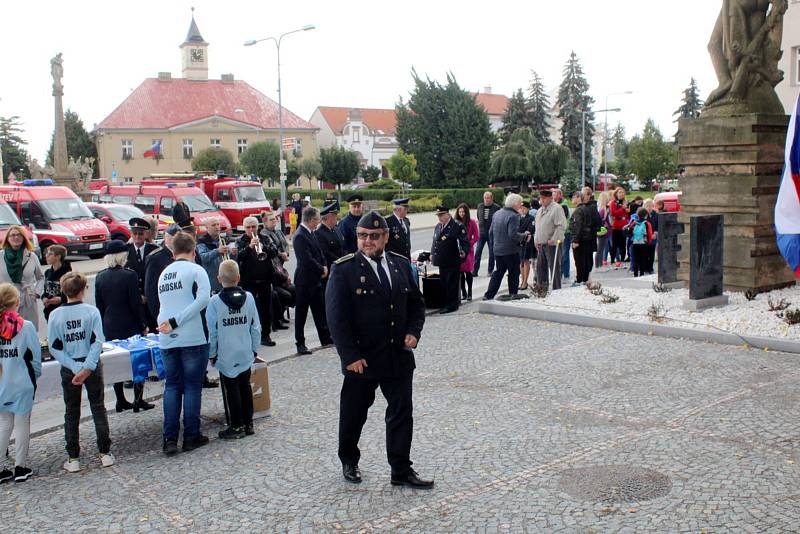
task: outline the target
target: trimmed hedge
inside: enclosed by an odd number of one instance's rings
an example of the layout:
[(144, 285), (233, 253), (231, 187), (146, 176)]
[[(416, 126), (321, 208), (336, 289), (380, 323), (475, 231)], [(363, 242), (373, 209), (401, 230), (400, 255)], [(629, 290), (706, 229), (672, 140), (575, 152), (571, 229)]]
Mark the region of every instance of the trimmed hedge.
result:
[[(451, 209), (455, 209), (458, 204), (465, 202), (474, 210), (482, 201), (483, 193), (490, 189), (494, 194), (495, 202), (502, 205), (505, 195), (502, 189), (471, 188), (473, 189), (414, 189), (405, 191), (405, 196), (411, 199), (411, 211), (432, 211), (438, 203), (442, 202)], [(375, 200), (383, 202), (388, 202), (402, 195), (401, 191), (396, 190), (358, 189), (360, 190), (341, 190), (341, 203), (345, 205), (347, 197), (354, 193), (362, 195), (365, 200)], [(299, 193), (302, 197), (310, 196), (314, 205), (321, 205), (330, 190), (306, 190), (292, 189), (288, 191), (290, 200), (292, 193)], [(280, 198), (280, 189), (265, 189), (265, 193), (268, 199)], [(425, 209), (415, 209), (415, 199), (421, 208), (425, 205)], [(333, 191), (334, 198), (339, 198), (339, 191)], [(439, 199), (431, 206), (433, 198)]]

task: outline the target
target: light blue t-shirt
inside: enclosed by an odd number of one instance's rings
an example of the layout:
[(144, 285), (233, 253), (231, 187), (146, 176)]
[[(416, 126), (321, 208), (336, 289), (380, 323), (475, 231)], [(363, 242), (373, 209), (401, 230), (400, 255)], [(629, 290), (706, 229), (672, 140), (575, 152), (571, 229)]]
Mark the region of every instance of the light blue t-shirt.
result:
[(37, 333), (32, 323), (28, 321), (24, 321), (23, 327), (13, 339), (7, 340), (0, 338), (0, 369), (3, 373), (0, 377), (0, 411), (22, 415), (31, 412), (35, 390), (35, 380), (41, 376), (41, 347)]
[(189, 261), (180, 259), (170, 264), (161, 274), (158, 281), (158, 290), (160, 310), (157, 320), (159, 324), (166, 321), (171, 322), (172, 330), (169, 334), (161, 334), (159, 338), (161, 349), (166, 349), (204, 345), (208, 343), (208, 332), (201, 312), (208, 304), (210, 297), (210, 285), (207, 273), (201, 266)]
[(217, 360), (215, 366), (221, 374), (229, 378), (234, 378), (252, 366), (254, 354), (259, 348), (261, 336), (261, 327), (254, 297), (246, 291), (246, 301), (239, 309), (231, 308), (221, 299), (220, 295), (216, 295), (211, 298), (206, 314), (210, 338), (209, 356), (213, 358), (216, 354)]
[(98, 365), (104, 339), (101, 316), (96, 307), (81, 302), (66, 303), (52, 312), (48, 321), (48, 337), (51, 355), (64, 367), (76, 374), (83, 369), (94, 371)]

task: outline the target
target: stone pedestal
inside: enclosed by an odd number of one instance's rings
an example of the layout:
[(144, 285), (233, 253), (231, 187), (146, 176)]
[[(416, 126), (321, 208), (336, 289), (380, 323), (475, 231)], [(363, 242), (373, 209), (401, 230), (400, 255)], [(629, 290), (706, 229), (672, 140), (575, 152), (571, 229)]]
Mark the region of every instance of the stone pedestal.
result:
[[(788, 116), (747, 114), (729, 117), (701, 117), (697, 119), (681, 119), (678, 140), (680, 148), (680, 163), (685, 169), (685, 176), (680, 179), (682, 209), (677, 220), (689, 229), (690, 216), (717, 214), (724, 214), (724, 286), (726, 290), (741, 291), (749, 289), (765, 291), (794, 284), (794, 278), (777, 249), (774, 227), (774, 211), (784, 160), (784, 149), (788, 120)], [(690, 278), (690, 249), (691, 229), (678, 238), (680, 243), (678, 279), (687, 282)]]

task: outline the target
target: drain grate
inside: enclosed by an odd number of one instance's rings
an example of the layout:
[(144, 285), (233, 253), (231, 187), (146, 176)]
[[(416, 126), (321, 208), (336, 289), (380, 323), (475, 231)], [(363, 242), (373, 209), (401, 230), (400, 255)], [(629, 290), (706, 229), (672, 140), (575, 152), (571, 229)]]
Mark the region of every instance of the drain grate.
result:
[(578, 500), (600, 503), (620, 503), (646, 501), (668, 495), (672, 488), (671, 480), (665, 475), (654, 470), (622, 465), (608, 465), (571, 469), (564, 472), (559, 484), (559, 489)]

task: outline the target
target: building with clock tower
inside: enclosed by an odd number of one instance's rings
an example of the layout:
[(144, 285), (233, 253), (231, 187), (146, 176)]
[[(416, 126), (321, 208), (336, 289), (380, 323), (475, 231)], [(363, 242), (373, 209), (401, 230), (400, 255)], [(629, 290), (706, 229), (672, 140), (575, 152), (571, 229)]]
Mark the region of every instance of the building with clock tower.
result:
[[(220, 74), (218, 78), (210, 78), (209, 45), (200, 32), (193, 13), (188, 33), (180, 46), (182, 77), (174, 79), (170, 72), (159, 72), (157, 77), (146, 79), (123, 100), (105, 119), (95, 126), (94, 135), (98, 153), (100, 177), (120, 182), (136, 182), (154, 173), (191, 172), (192, 159), (202, 150), (210, 148), (229, 151), (236, 162), (249, 145), (261, 141), (279, 141), (279, 107), (277, 103), (243, 80), (235, 80), (233, 74)], [(317, 155), (317, 127), (284, 108), (283, 112), (284, 148), (299, 158)]]

